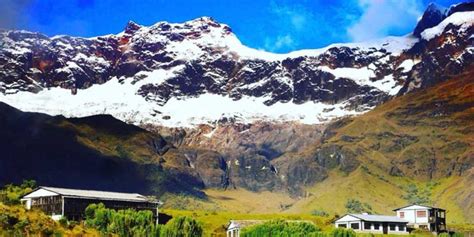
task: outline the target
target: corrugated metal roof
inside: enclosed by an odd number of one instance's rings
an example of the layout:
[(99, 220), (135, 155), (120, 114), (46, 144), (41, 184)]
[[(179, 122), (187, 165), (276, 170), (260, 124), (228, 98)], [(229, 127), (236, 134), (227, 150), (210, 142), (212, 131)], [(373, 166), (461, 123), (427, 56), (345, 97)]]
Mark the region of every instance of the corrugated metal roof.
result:
[(427, 209), (431, 209), (446, 210), (441, 208), (430, 206), (418, 204), (409, 204), (411, 205), (407, 205), (393, 210), (393, 211), (397, 211), (403, 209), (410, 209), (410, 207), (418, 206), (423, 207)]
[(109, 200), (130, 201), (137, 202), (155, 202), (150, 200), (146, 197), (142, 195), (135, 193), (129, 193), (113, 192), (105, 191), (89, 190), (71, 189), (65, 188), (49, 187), (41, 186), (40, 189), (44, 189), (67, 197), (80, 198), (96, 199)]
[(354, 217), (358, 218), (365, 221), (378, 222), (391, 222), (408, 223), (408, 221), (400, 218), (396, 216), (375, 215), (366, 214), (348, 214)]

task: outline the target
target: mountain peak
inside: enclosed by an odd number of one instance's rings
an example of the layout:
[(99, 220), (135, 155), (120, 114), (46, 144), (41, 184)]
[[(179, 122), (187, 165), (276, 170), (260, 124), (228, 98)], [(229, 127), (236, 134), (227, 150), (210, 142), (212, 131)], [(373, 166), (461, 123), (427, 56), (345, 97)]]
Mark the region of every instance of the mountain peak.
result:
[(434, 2), (430, 2), (426, 10), (424, 11), (427, 12), (439, 12), (443, 13), (447, 11), (446, 10), (447, 8)]
[(428, 6), (423, 15), (416, 26), (413, 33), (415, 36), (420, 37), (422, 32), (426, 29), (429, 28), (433, 27), (439, 24), (446, 16), (446, 8), (438, 4), (431, 2)]
[(125, 33), (130, 34), (132, 34), (142, 27), (142, 26), (138, 24), (131, 20), (129, 20), (125, 28)]
[(449, 16), (457, 12), (463, 12), (470, 11), (474, 11), (474, 1), (469, 1), (463, 3), (455, 4), (449, 7), (446, 11), (446, 16)]

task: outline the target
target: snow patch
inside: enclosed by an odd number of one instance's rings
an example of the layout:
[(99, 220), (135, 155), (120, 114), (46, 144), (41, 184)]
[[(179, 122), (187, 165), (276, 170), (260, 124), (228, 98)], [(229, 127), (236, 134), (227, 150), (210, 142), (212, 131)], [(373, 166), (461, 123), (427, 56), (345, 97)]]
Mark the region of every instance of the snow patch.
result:
[(407, 72), (412, 71), (410, 70), (414, 67), (413, 66), (420, 62), (419, 60), (417, 61), (411, 59), (407, 59), (403, 61), (398, 67), (398, 68), (402, 68), (402, 72), (406, 73)]
[(439, 36), (449, 24), (453, 24), (461, 27), (460, 31), (464, 31), (473, 25), (474, 25), (474, 12), (470, 11), (471, 12), (457, 12), (451, 15), (442, 21), (441, 23), (434, 27), (424, 30), (421, 34), (422, 38), (428, 41), (435, 37)]
[(356, 68), (338, 68), (332, 69), (326, 66), (320, 66), (319, 69), (323, 71), (328, 72), (332, 74), (337, 78), (346, 78), (354, 80), (355, 83), (362, 86), (369, 86), (377, 88), (377, 89), (386, 93), (390, 95), (396, 95), (402, 86), (397, 86), (397, 82), (393, 79), (393, 75), (386, 75), (383, 79), (374, 81), (370, 79), (377, 77), (372, 69), (371, 71), (370, 64), (368, 67)]
[[(353, 110), (346, 110), (346, 102), (333, 105), (316, 102), (307, 102), (303, 104), (285, 103), (279, 102), (268, 107), (263, 103), (267, 98), (244, 97), (239, 100), (235, 100), (230, 97), (212, 94), (204, 94), (198, 97), (186, 98), (172, 98), (163, 106), (148, 102), (141, 96), (135, 93), (141, 85), (148, 83), (159, 83), (169, 78), (181, 68), (176, 68), (171, 71), (159, 70), (149, 73), (147, 78), (132, 84), (132, 78), (121, 80), (114, 78), (101, 85), (94, 85), (87, 89), (78, 90), (76, 95), (72, 95), (70, 90), (59, 88), (51, 88), (47, 90), (43, 90), (36, 94), (22, 91), (11, 95), (0, 94), (0, 100), (21, 110), (31, 112), (39, 112), (54, 115), (63, 115), (67, 117), (80, 117), (101, 114), (109, 114), (123, 121), (133, 123), (137, 125), (144, 124), (153, 124), (171, 127), (194, 127), (200, 124), (211, 124), (224, 117), (233, 117), (242, 122), (249, 123), (260, 120), (277, 121), (299, 121), (306, 124), (316, 124), (323, 123), (331, 119), (348, 115), (353, 115), (361, 113)], [(212, 132), (206, 135), (212, 137)], [(156, 111), (161, 111), (157, 115)]]

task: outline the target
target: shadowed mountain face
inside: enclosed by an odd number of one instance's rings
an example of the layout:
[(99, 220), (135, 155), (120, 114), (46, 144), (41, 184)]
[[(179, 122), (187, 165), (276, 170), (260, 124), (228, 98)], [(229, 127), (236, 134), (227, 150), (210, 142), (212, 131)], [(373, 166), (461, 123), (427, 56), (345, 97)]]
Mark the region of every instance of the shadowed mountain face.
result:
[(47, 115), (34, 113), (24, 113), (5, 104), (0, 103), (0, 148), (2, 152), (0, 163), (0, 182), (3, 184), (11, 182), (19, 182), (23, 179), (36, 179), (40, 184), (69, 187), (142, 192), (147, 193), (180, 192), (200, 194), (193, 188), (202, 187), (202, 181), (188, 174), (182, 174), (168, 168), (161, 164), (166, 162), (166, 154), (175, 152), (173, 148), (158, 135), (154, 135), (135, 126), (126, 124), (107, 115), (101, 115), (84, 118), (67, 119), (61, 116), (52, 117)]

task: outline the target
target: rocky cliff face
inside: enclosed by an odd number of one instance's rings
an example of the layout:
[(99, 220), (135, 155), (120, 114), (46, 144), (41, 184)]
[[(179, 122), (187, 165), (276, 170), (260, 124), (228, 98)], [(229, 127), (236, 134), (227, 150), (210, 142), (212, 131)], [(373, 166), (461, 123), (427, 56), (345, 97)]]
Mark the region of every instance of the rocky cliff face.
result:
[[(323, 123), (333, 118), (365, 112), (398, 94), (403, 94), (417, 88), (424, 88), (461, 71), (472, 62), (472, 2), (454, 6), (444, 12), (431, 4), (414, 31), (416, 36), (392, 37), (369, 43), (332, 45), (320, 50), (306, 50), (285, 54), (273, 54), (252, 49), (242, 45), (229, 27), (208, 17), (204, 17), (180, 24), (161, 22), (149, 27), (129, 22), (122, 33), (86, 39), (66, 36), (47, 37), (41, 34), (23, 31), (1, 31), (0, 84), (1, 100), (25, 110), (72, 116), (81, 116), (108, 113), (124, 121), (139, 124), (151, 124), (178, 127), (212, 123), (224, 117), (235, 117), (245, 122), (260, 120), (273, 120), (300, 121), (308, 124)], [(216, 105), (204, 112), (195, 108), (208, 105), (211, 100)], [(43, 98), (39, 103), (22, 103), (26, 98)], [(186, 107), (189, 112), (177, 111), (178, 106)], [(247, 110), (250, 104), (256, 108)]]

